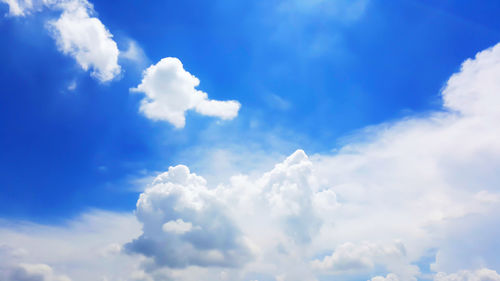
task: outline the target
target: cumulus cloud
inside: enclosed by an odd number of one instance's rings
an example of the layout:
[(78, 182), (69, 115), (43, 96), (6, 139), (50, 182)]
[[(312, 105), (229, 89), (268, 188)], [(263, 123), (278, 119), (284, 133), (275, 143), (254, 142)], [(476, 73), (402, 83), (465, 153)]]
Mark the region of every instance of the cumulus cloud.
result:
[(183, 268), (191, 265), (206, 266), (227, 266), (232, 267), (240, 265), (251, 257), (251, 253), (241, 232), (226, 214), (222, 203), (208, 190), (204, 179), (190, 172), (186, 166), (181, 165), (169, 168), (169, 171), (158, 176), (151, 187), (142, 193), (137, 204), (136, 216), (143, 225), (143, 235), (126, 245), (126, 250), (132, 253), (138, 253), (152, 258), (157, 266), (166, 266), (174, 268)]
[(109, 81), (116, 77), (120, 72), (121, 68), (118, 62), (119, 51), (116, 42), (112, 39), (112, 35), (100, 20), (94, 16), (95, 13), (92, 4), (86, 0), (1, 0), (9, 5), (9, 14), (17, 16), (23, 16), (33, 11), (45, 8), (61, 12), (60, 18), (54, 20), (50, 20), (47, 25), (56, 42), (58, 48), (61, 52), (74, 58), (83, 70), (91, 70), (91, 75), (103, 82)]
[[(477, 54), (476, 59), (465, 61), (460, 72), (450, 78), (442, 93), (444, 102), (443, 111), (432, 113), (425, 117), (409, 118), (396, 122), (368, 128), (335, 153), (307, 156), (304, 151), (298, 150), (269, 171), (256, 177), (238, 175), (214, 189), (207, 189), (205, 180), (197, 175), (195, 179), (179, 181), (169, 171), (156, 182), (170, 185), (175, 182), (181, 195), (174, 200), (170, 192), (146, 191), (139, 200), (137, 214), (144, 226), (144, 234), (130, 245), (147, 238), (151, 249), (161, 248), (157, 245), (182, 245), (190, 241), (178, 241), (180, 237), (168, 238), (162, 226), (177, 219), (201, 226), (197, 231), (204, 233), (205, 227), (200, 220), (178, 214), (170, 217), (166, 215), (182, 209), (177, 202), (184, 202), (194, 210), (207, 203), (199, 197), (202, 189), (205, 198), (218, 198), (214, 206), (240, 235), (245, 237), (254, 254), (253, 259), (241, 264), (244, 277), (255, 271), (271, 278), (286, 280), (311, 280), (341, 275), (365, 274), (368, 278), (379, 277), (380, 270), (393, 274), (382, 278), (405, 280), (416, 280), (422, 274), (416, 263), (432, 249), (438, 252), (436, 263), (432, 268), (438, 272), (443, 266), (445, 258), (447, 266), (477, 267), (475, 263), (461, 262), (473, 260), (489, 260), (488, 264), (497, 266), (496, 250), (500, 244), (493, 239), (494, 234), (483, 240), (486, 244), (473, 251), (456, 251), (459, 237), (447, 243), (456, 233), (467, 233), (464, 229), (483, 229), (492, 225), (491, 220), (473, 219), (477, 225), (466, 219), (473, 214), (476, 218), (497, 217), (498, 203), (495, 196), (500, 176), (496, 171), (500, 164), (500, 132), (496, 124), (499, 116), (495, 106), (499, 104), (500, 45)], [(135, 252), (157, 259), (177, 250), (164, 252), (148, 251), (144, 248)], [(181, 179), (195, 177), (185, 168), (175, 167), (184, 171)], [(201, 265), (196, 260), (188, 258), (183, 265)], [(461, 227), (456, 232), (453, 225), (458, 219)], [(156, 265), (174, 266), (165, 261)], [(217, 248), (224, 249), (223, 244), (212, 244)]]
[(176, 127), (181, 128), (185, 126), (185, 112), (189, 110), (194, 110), (203, 115), (217, 117), (225, 120), (229, 120), (236, 117), (240, 107), (240, 103), (232, 100), (228, 101), (209, 100), (207, 93), (196, 89), (200, 82), (197, 78), (185, 70), (179, 59), (168, 57), (161, 60), (144, 71), (144, 76), (142, 82), (135, 88), (131, 89), (131, 91), (144, 93), (146, 96), (141, 103), (140, 111), (146, 115), (149, 119), (168, 121)]
[(49, 21), (49, 27), (60, 51), (75, 58), (79, 65), (86, 71), (90, 69), (92, 70), (91, 74), (99, 80), (103, 82), (111, 80), (119, 74), (121, 69), (118, 63), (119, 50), (111, 34), (98, 18), (91, 16), (94, 12), (91, 4), (85, 0), (68, 0), (56, 4), (53, 6), (62, 9), (62, 13), (58, 20)]

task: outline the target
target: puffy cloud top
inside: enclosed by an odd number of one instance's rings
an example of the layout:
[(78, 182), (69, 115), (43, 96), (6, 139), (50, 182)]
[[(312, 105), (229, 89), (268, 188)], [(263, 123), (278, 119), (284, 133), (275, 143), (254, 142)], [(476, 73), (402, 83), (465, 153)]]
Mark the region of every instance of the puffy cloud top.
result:
[(500, 101), (500, 83), (498, 83), (498, 75), (500, 72), (500, 44), (478, 53), (474, 59), (468, 59), (462, 64), (461, 71), (453, 75), (449, 80), (443, 92), (444, 104), (447, 108), (458, 111), (464, 114), (468, 114), (485, 115), (489, 114), (500, 115), (498, 108)]
[(192, 265), (205, 266), (221, 266), (232, 267), (241, 265), (250, 259), (252, 255), (245, 238), (232, 220), (226, 215), (224, 206), (205, 185), (204, 179), (190, 172), (186, 166), (179, 165), (158, 176), (151, 187), (142, 193), (138, 201), (136, 214), (143, 227), (144, 234), (124, 247), (128, 252), (141, 254), (152, 258), (156, 266), (165, 266), (173, 268), (181, 268)]

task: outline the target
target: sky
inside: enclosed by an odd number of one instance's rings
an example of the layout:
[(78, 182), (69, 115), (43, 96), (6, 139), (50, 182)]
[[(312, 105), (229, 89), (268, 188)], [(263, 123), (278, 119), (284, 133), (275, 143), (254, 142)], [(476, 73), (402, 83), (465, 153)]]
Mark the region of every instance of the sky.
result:
[(190, 281), (199, 280), (264, 281), (500, 281), (500, 211), (500, 28), (499, 1), (395, 0), (146, 1), (125, 0), (118, 4), (97, 0), (0, 0), (0, 281)]

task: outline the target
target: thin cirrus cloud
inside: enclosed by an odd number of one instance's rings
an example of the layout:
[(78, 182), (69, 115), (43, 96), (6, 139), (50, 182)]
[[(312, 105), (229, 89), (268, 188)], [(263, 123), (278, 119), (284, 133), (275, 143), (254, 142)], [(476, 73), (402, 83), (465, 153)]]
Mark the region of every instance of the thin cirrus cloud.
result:
[(239, 102), (233, 100), (225, 101), (211, 100), (205, 92), (196, 89), (200, 82), (199, 79), (185, 70), (180, 60), (172, 57), (168, 57), (161, 60), (144, 71), (143, 78), (140, 84), (135, 88), (130, 89), (133, 92), (143, 92), (146, 96), (141, 102), (140, 111), (147, 117), (154, 120), (161, 120), (169, 122), (177, 128), (183, 128), (185, 125), (185, 113), (189, 110), (194, 110), (202, 115), (216, 117), (225, 120), (229, 120), (236, 117), (241, 106)]
[(1, 1), (9, 5), (9, 14), (12, 16), (25, 16), (35, 11), (41, 10), (45, 8), (62, 12), (59, 18), (48, 22), (47, 26), (52, 36), (55, 40), (58, 48), (61, 52), (74, 58), (83, 70), (87, 71), (90, 70), (92, 76), (102, 82), (110, 81), (120, 74), (121, 68), (118, 63), (119, 51), (116, 42), (112, 39), (112, 35), (100, 20), (94, 16), (94, 12), (92, 4), (85, 0), (44, 0), (40, 1), (24, 0), (3, 0)]

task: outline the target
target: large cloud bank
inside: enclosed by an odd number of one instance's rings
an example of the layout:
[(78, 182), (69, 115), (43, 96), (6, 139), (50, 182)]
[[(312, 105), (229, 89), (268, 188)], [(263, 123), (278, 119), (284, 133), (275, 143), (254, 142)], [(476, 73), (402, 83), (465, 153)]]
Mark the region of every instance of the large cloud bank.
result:
[(84, 71), (91, 70), (91, 74), (101, 82), (109, 81), (116, 77), (121, 71), (121, 67), (118, 63), (119, 51), (116, 42), (112, 39), (112, 35), (100, 20), (96, 17), (92, 4), (85, 0), (0, 0), (9, 5), (9, 14), (13, 16), (24, 16), (36, 11), (39, 11), (46, 8), (62, 12), (58, 19), (49, 21), (47, 25), (53, 36), (60, 51), (65, 54), (73, 57)]
[[(365, 129), (359, 137), (332, 154), (307, 156), (304, 151), (298, 150), (268, 171), (257, 176), (235, 175), (226, 183), (210, 189), (205, 180), (182, 165), (173, 167), (157, 177), (140, 196), (135, 213), (137, 221), (127, 216), (122, 225), (115, 221), (113, 226), (81, 222), (68, 230), (62, 229), (52, 230), (51, 237), (62, 237), (61, 241), (87, 241), (79, 236), (73, 238), (66, 234), (72, 231), (80, 233), (90, 229), (99, 234), (91, 248), (84, 243), (86, 257), (72, 256), (65, 246), (52, 244), (52, 253), (39, 250), (47, 239), (43, 226), (30, 226), (30, 237), (20, 235), (22, 229), (7, 226), (1, 227), (0, 238), (14, 261), (0, 268), (5, 276), (22, 269), (27, 274), (45, 274), (51, 278), (69, 278), (74, 281), (87, 280), (301, 280), (345, 280), (400, 281), (421, 280), (450, 281), (487, 281), (500, 280), (499, 236), (500, 208), (500, 125), (500, 45), (479, 53), (463, 64), (461, 70), (450, 78), (442, 92), (444, 104), (442, 111)], [(104, 267), (93, 261), (92, 253), (114, 253), (108, 265)], [(164, 72), (186, 76), (178, 62), (167, 61)], [(17, 254), (23, 249), (37, 253), (36, 257)], [(196, 84), (194, 78), (187, 78), (190, 92)], [(88, 275), (76, 274), (83, 263)], [(119, 227), (125, 227), (127, 233), (117, 233)]]

